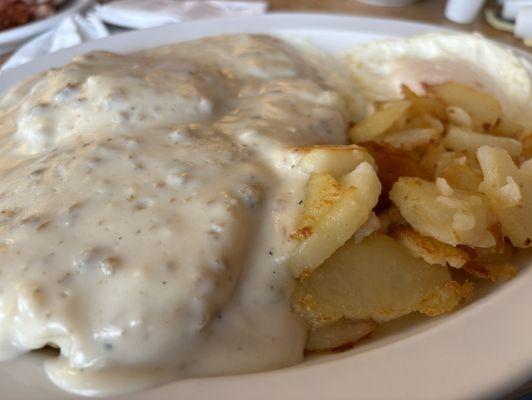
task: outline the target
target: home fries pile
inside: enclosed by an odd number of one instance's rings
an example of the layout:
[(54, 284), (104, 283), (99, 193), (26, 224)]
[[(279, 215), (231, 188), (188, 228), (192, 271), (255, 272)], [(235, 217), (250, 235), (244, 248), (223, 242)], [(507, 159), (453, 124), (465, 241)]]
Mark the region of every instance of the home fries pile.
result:
[(299, 221), (291, 237), (299, 243), (288, 264), (297, 282), (292, 298), (292, 307), (311, 327), (306, 350), (322, 350), (342, 348), (370, 334), (378, 325), (413, 312), (436, 316), (450, 311), (471, 298), (478, 280), (497, 282), (508, 280), (518, 273), (511, 259), (519, 248), (531, 247), (532, 231), (532, 133), (519, 118), (510, 118), (498, 98), (476, 80), (468, 84), (446, 80), (435, 84), (419, 83), (417, 92), (402, 83), (399, 97), (389, 101), (374, 101), (371, 114), (351, 127), (348, 134), (352, 144), (344, 146), (321, 146), (297, 149), (301, 168), (311, 173)]

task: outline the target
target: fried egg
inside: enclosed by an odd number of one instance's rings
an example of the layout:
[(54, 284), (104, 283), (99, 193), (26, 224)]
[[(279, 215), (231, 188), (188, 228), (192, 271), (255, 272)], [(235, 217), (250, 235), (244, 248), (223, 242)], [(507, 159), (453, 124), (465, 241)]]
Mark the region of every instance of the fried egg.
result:
[(345, 59), (354, 79), (369, 101), (380, 101), (402, 97), (400, 85), (405, 85), (420, 95), (424, 93), (424, 84), (436, 84), (451, 81), (467, 84), (493, 94), (501, 103), (503, 117), (519, 122), (525, 126), (532, 126), (532, 117), (525, 114), (531, 102), (531, 93), (530, 64), (524, 59), (477, 34), (447, 33), (432, 33), (409, 38), (388, 38), (359, 46), (347, 52)]

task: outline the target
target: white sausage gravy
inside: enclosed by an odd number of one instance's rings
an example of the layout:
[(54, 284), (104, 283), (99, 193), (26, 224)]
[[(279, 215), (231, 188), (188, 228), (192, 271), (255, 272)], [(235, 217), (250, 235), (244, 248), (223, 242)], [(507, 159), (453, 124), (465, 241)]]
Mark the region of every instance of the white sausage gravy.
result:
[(290, 147), (326, 143), (345, 143), (348, 103), (339, 73), (333, 67), (323, 67), (320, 57), (269, 36), (234, 35), (203, 39), (125, 55), (97, 52), (78, 57), (70, 63), (19, 83), (0, 99), (0, 356), (7, 358), (48, 345), (59, 348), (61, 354), (45, 363), (48, 376), (63, 389), (83, 394), (102, 394), (141, 389), (170, 379), (259, 371), (293, 365), (302, 359), (306, 332), (303, 323), (291, 312), (288, 301), (293, 285), (284, 262), (292, 247), (288, 237), (303, 198), (305, 176), (294, 167)]

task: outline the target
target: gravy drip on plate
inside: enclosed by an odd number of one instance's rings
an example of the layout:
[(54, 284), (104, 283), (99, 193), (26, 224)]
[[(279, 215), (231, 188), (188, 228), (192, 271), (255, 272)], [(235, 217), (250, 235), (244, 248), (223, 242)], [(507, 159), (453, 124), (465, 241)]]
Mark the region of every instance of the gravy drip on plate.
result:
[(170, 379), (267, 370), (297, 363), (302, 358), (305, 335), (303, 324), (289, 311), (288, 299), (293, 286), (284, 263), (292, 247), (287, 238), (303, 198), (305, 178), (294, 166), (289, 149), (294, 146), (345, 142), (347, 101), (332, 70), (317, 67), (312, 57), (273, 37), (238, 35), (204, 39), (126, 55), (99, 52), (81, 56), (65, 66), (26, 80), (5, 94), (0, 101), (0, 149), (2, 170), (0, 181), (0, 354), (5, 358), (48, 345), (60, 348), (60, 355), (46, 362), (47, 373), (56, 384), (70, 391), (86, 394), (110, 393), (144, 388)]

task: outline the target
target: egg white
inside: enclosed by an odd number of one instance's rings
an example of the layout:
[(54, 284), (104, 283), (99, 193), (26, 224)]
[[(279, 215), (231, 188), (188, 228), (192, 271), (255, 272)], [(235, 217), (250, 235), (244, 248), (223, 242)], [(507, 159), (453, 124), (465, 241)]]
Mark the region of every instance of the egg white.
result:
[(402, 39), (393, 38), (380, 40), (359, 46), (347, 52), (345, 59), (354, 79), (369, 101), (378, 101), (392, 99), (401, 97), (401, 85), (405, 84), (420, 95), (424, 92), (423, 84), (435, 84), (451, 81), (467, 84), (491, 93), (500, 101), (504, 117), (520, 123), (528, 127), (532, 127), (532, 117), (526, 113), (532, 106), (532, 94), (530, 73), (532, 69), (527, 61), (518, 57), (508, 50), (477, 34), (447, 33), (433, 33)]

